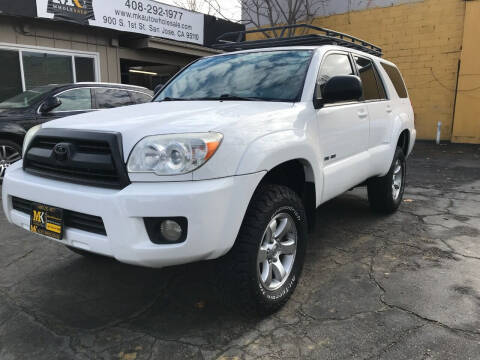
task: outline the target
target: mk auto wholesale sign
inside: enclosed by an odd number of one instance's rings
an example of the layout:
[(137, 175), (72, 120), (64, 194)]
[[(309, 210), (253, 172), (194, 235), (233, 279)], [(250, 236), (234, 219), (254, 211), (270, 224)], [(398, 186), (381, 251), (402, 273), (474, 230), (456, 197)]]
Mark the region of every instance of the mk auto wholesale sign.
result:
[(175, 40), (194, 43), (204, 45), (204, 15), (164, 4), (151, 0), (37, 0), (37, 16), (51, 19), (75, 22), (81, 24), (95, 26)]

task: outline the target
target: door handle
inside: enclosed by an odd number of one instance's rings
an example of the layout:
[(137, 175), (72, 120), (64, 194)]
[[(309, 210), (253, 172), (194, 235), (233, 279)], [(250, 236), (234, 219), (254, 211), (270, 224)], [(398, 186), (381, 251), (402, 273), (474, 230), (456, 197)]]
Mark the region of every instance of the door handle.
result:
[(391, 105), (387, 105), (386, 108), (387, 113), (391, 113), (393, 110)]
[(365, 110), (359, 110), (357, 114), (359, 118), (366, 118), (368, 116), (368, 112)]

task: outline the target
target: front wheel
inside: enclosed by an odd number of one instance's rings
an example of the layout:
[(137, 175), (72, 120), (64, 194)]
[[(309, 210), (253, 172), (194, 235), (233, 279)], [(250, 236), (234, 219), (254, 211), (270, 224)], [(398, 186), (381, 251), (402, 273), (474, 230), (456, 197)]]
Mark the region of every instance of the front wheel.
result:
[(395, 212), (401, 204), (403, 197), (405, 187), (406, 175), (406, 160), (402, 148), (397, 147), (389, 172), (385, 176), (369, 179), (367, 183), (368, 197), (371, 208), (376, 211), (389, 214)]
[(270, 314), (280, 309), (287, 301), (294, 291), (302, 270), (305, 256), (307, 236), (307, 227), (305, 211), (301, 200), (297, 194), (286, 186), (266, 185), (257, 190), (248, 209), (240, 231), (234, 246), (222, 263), (223, 268), (224, 288), (235, 304), (240, 306), (242, 312), (256, 313), (262, 315)]

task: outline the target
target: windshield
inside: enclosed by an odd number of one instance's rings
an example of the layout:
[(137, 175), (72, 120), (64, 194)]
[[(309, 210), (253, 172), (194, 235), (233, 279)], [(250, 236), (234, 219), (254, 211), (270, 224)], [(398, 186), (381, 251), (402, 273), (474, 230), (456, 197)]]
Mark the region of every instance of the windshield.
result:
[(29, 107), (34, 104), (39, 100), (47, 93), (57, 86), (42, 86), (40, 87), (34, 88), (21, 93), (15, 96), (0, 103), (0, 108), (5, 109), (16, 109), (25, 108)]
[(160, 101), (185, 100), (259, 100), (293, 102), (298, 100), (301, 95), (306, 75), (312, 55), (312, 51), (308, 50), (294, 51), (276, 51), (234, 54), (225, 55), (201, 59), (191, 65), (170, 82), (161, 92), (155, 100)]

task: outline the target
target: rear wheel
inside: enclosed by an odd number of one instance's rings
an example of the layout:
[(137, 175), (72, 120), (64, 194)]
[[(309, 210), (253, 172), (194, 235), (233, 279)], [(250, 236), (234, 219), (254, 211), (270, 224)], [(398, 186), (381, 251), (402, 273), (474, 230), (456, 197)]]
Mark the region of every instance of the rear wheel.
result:
[(376, 211), (384, 213), (392, 213), (396, 211), (402, 202), (405, 187), (406, 173), (406, 160), (402, 148), (397, 147), (391, 167), (388, 173), (384, 176), (370, 179), (367, 183), (368, 197), (371, 208)]
[(6, 169), (12, 164), (17, 161), (21, 159), (22, 152), (21, 147), (16, 143), (12, 141), (4, 139), (0, 139), (0, 184), (2, 183), (5, 173)]
[(267, 185), (257, 190), (249, 207), (235, 244), (231, 250), (222, 261), (223, 287), (227, 295), (242, 312), (256, 313), (262, 315), (270, 314), (280, 309), (287, 301), (294, 291), (303, 267), (307, 237), (307, 227), (305, 211), (301, 200), (296, 193), (287, 187), (275, 185)]

